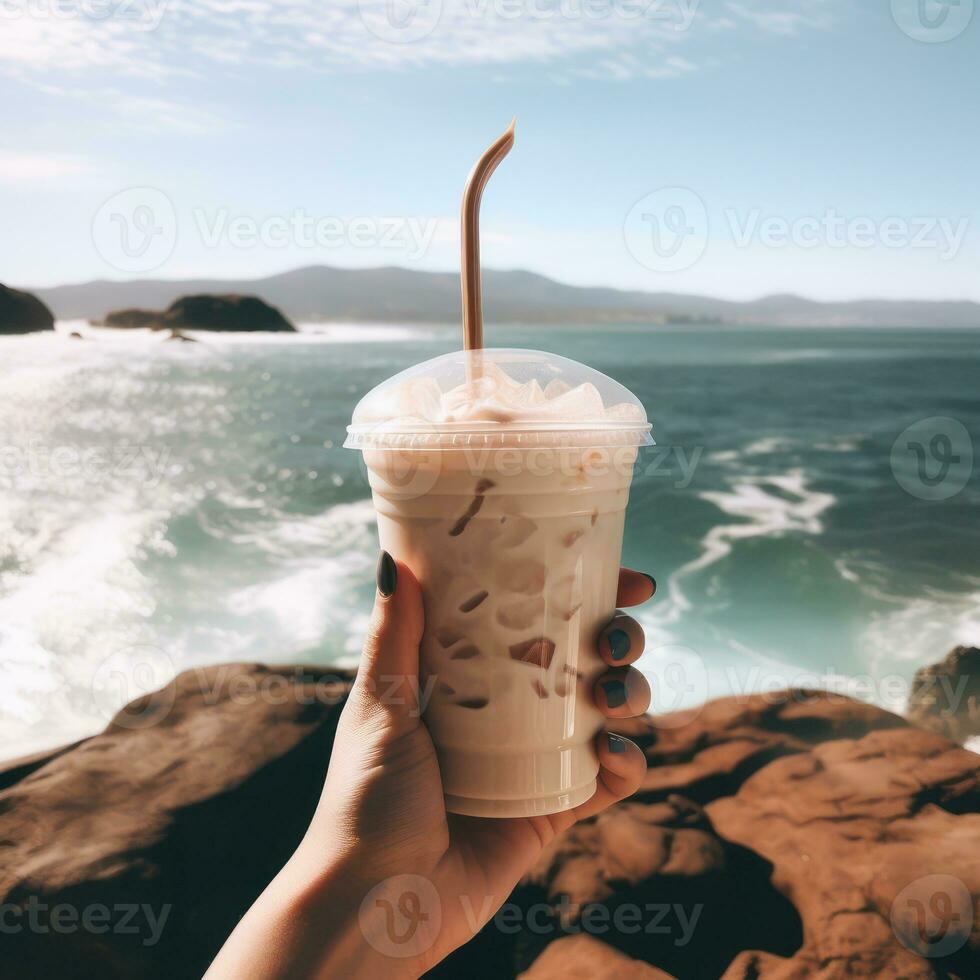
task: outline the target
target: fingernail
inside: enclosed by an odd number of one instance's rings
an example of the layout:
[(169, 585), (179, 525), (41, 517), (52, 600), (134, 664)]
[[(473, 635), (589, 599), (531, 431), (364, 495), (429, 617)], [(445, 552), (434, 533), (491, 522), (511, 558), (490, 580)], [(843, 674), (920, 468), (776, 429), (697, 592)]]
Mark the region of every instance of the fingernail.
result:
[(607, 641), (609, 645), (611, 657), (614, 661), (619, 661), (626, 657), (630, 649), (630, 639), (627, 633), (621, 629), (617, 628), (611, 630), (607, 635)]
[(605, 694), (608, 707), (615, 708), (622, 706), (627, 701), (627, 689), (623, 680), (611, 680), (602, 683), (602, 687)]
[(382, 550), (378, 563), (376, 577), (378, 591), (385, 599), (394, 594), (397, 586), (397, 566), (388, 552)]
[(608, 746), (609, 751), (614, 754), (621, 754), (626, 752), (626, 741), (619, 736), (612, 733), (607, 733)]
[(650, 575), (646, 573), (640, 573), (650, 581), (652, 589), (651, 597), (656, 594), (657, 590), (657, 584), (655, 579)]

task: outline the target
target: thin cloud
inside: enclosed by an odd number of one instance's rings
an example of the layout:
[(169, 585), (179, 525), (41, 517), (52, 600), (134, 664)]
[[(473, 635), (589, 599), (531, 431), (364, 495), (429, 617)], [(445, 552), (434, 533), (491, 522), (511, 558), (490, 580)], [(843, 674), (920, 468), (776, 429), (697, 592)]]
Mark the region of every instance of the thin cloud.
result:
[(82, 159), (55, 154), (50, 154), (0, 151), (0, 181), (7, 183), (26, 184), (41, 183), (86, 173), (90, 168)]
[[(796, 6), (774, 10), (757, 2), (727, 2), (723, 12), (702, 10), (699, 0), (615, 0), (522, 0), (465, 0), (228, 0), (118, 0), (105, 17), (84, 16), (81, 0), (9, 0), (4, 9), (0, 48), (0, 70), (26, 79), (33, 73), (61, 74), (110, 73), (160, 82), (173, 75), (219, 67), (233, 69), (256, 66), (313, 71), (362, 70), (397, 71), (434, 66), (545, 64), (559, 71), (593, 71), (610, 78), (671, 77), (694, 69), (699, 57), (679, 57), (676, 51), (695, 49), (722, 30), (747, 29), (770, 34), (791, 34), (829, 24), (828, 1), (804, 0)], [(629, 59), (648, 61), (650, 70), (641, 71)]]
[(796, 36), (805, 30), (829, 28), (833, 22), (828, 6), (827, 0), (803, 0), (791, 8), (776, 9), (732, 1), (725, 4), (727, 9), (743, 21), (749, 23), (762, 32), (785, 36)]

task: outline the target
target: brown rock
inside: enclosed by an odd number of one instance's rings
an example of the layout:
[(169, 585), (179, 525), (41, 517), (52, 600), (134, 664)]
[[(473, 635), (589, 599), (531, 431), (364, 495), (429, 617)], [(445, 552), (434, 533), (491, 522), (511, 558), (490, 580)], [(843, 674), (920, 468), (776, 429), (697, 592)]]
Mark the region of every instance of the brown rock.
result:
[[(833, 695), (796, 691), (711, 702), (697, 710), (616, 725), (635, 737), (653, 766), (638, 796), (555, 839), (508, 901), (520, 924), (515, 932), (493, 921), (432, 972), (431, 977), (678, 977), (684, 980), (875, 977), (961, 978), (980, 976), (976, 904), (980, 889), (980, 758), (936, 734), (912, 728), (895, 715)], [(242, 914), (292, 852), (315, 807), (349, 674), (231, 664), (181, 675), (171, 686), (124, 709), (105, 733), (55, 752), (0, 766), (0, 904), (61, 903), (77, 909), (135, 903), (168, 916), (155, 945), (147, 945), (146, 921), (138, 934), (0, 932), (0, 977), (198, 978)]]
[[(950, 897), (960, 920), (946, 924), (949, 953), (935, 964), (959, 976), (973, 976), (980, 961), (977, 903), (980, 884), (980, 758), (931, 733), (902, 729), (873, 732), (861, 739), (825, 743), (806, 754), (779, 760), (752, 776), (734, 796), (714, 801), (706, 809), (719, 835), (749, 847), (773, 864), (773, 880), (799, 911), (807, 940), (792, 959), (801, 976), (934, 976), (930, 964), (898, 942), (891, 921), (906, 921), (905, 889), (929, 877), (943, 875), (952, 880), (927, 888), (924, 909), (938, 896), (940, 904)], [(970, 900), (960, 909), (952, 892), (957, 882)], [(781, 964), (757, 973), (760, 977), (783, 976)], [(925, 953), (947, 948), (939, 940), (922, 946)]]
[(147, 945), (154, 932), (141, 911), (137, 934), (77, 930), (70, 934), (0, 933), (0, 978), (200, 977), (227, 934), (296, 847), (316, 806), (340, 706), (349, 687), (350, 673), (313, 668), (273, 669), (258, 665), (227, 665), (182, 674), (163, 691), (134, 703), (119, 714), (106, 731), (65, 751), (6, 765), (0, 776), (0, 902), (28, 908), (32, 901), (51, 909), (62, 903), (79, 910), (136, 903), (166, 918), (158, 943)]
[(588, 935), (577, 935), (559, 939), (550, 944), (529, 970), (520, 974), (521, 980), (674, 980), (670, 975), (641, 961), (630, 958)]
[(937, 732), (961, 743), (972, 737), (980, 736), (980, 647), (958, 646), (951, 651), (943, 661), (918, 670), (915, 675), (907, 709), (908, 717), (913, 723)]

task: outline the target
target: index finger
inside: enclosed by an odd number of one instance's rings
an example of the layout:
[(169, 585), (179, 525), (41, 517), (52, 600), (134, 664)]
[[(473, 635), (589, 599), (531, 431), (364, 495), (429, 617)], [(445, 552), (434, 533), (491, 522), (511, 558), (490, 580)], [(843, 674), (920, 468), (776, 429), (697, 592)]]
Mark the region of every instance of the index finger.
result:
[(638, 605), (653, 597), (656, 591), (656, 582), (653, 577), (647, 574), (621, 567), (619, 579), (616, 603), (617, 607), (626, 607)]

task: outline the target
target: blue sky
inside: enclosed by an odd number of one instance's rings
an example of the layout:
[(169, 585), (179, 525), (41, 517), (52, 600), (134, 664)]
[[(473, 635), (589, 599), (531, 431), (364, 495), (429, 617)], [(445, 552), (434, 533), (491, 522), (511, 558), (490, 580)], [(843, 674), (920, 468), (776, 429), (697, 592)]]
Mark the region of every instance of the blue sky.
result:
[[(980, 299), (980, 197), (977, 192), (980, 20), (970, 0), (881, 0), (776, 0), (430, 0), (420, 6), (404, 0), (291, 0), (0, 0), (0, 97), (5, 108), (5, 138), (0, 147), (0, 281), (28, 287), (94, 278), (258, 276), (313, 263), (447, 270), (457, 268), (457, 211), (464, 178), (480, 151), (516, 116), (517, 145), (494, 177), (484, 199), (484, 261), (488, 267), (531, 269), (568, 282), (748, 298), (787, 290), (820, 299), (869, 296)], [(156, 234), (152, 248), (118, 250), (128, 223), (131, 242)]]

